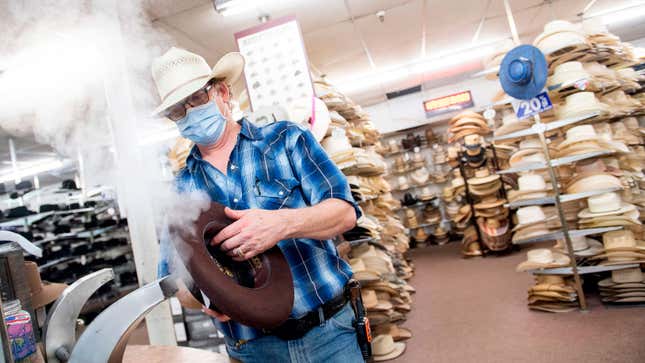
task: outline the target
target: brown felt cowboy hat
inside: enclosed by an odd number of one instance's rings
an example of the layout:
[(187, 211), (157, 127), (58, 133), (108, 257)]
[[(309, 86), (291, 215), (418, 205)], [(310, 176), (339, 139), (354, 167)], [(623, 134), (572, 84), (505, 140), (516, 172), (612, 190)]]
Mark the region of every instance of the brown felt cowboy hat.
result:
[(274, 247), (251, 259), (241, 262), (234, 261), (217, 246), (213, 247), (208, 242), (221, 230), (232, 222), (225, 214), (223, 205), (212, 202), (208, 209), (201, 213), (190, 229), (184, 226), (170, 225), (174, 245), (183, 263), (198, 287), (210, 300), (212, 309), (218, 310), (234, 320), (251, 327), (269, 329), (277, 327), (289, 317), (293, 306), (294, 292), (292, 277), (288, 263), (278, 247)]

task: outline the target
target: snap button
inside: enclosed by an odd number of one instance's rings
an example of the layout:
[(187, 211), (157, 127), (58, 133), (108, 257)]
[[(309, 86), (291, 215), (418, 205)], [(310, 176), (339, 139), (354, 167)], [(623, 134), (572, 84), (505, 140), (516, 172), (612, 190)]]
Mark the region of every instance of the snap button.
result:
[(239, 201), (237, 200), (239, 199), (235, 198), (232, 200), (236, 203)]
[(230, 169), (231, 167), (231, 170), (235, 170), (236, 168), (236, 166), (235, 165), (231, 165)]
[(284, 193), (283, 191), (280, 191), (278, 194), (282, 196)]

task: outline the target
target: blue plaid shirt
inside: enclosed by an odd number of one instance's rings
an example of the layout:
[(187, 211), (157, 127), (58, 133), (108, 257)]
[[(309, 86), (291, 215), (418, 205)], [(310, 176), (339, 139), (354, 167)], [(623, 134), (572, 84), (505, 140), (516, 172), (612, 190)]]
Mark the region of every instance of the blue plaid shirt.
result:
[[(199, 190), (207, 192), (211, 199), (233, 209), (244, 209), (255, 208), (271, 210), (286, 208), (302, 208), (315, 205), (329, 198), (342, 199), (352, 204), (359, 218), (360, 212), (352, 196), (346, 179), (309, 131), (298, 125), (287, 121), (278, 122), (259, 128), (242, 118), (240, 135), (231, 154), (226, 175), (202, 159), (199, 149), (195, 146), (186, 160), (186, 166), (177, 177), (177, 186), (180, 192)], [(294, 301), (291, 317), (299, 318), (342, 293), (345, 285), (352, 275), (351, 267), (339, 257), (332, 240), (290, 239), (280, 241), (278, 245), (288, 261), (294, 281)], [(218, 329), (231, 338), (238, 340), (250, 340), (263, 335), (259, 330), (231, 321), (223, 323), (213, 319)], [(170, 272), (168, 237), (162, 235), (161, 258), (159, 268), (160, 277)]]

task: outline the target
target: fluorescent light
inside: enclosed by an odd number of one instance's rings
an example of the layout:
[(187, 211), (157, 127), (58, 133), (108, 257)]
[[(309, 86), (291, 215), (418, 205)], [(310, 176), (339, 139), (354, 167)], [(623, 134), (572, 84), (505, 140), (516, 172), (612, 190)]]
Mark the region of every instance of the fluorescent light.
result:
[(6, 182), (14, 180), (19, 180), (28, 177), (34, 176), (43, 173), (55, 170), (61, 169), (65, 164), (64, 162), (58, 159), (48, 159), (37, 162), (30, 163), (30, 166), (24, 167), (19, 168), (14, 172), (13, 168), (6, 170), (0, 171), (0, 182)]
[(428, 58), (418, 60), (367, 74), (357, 78), (349, 79), (337, 82), (339, 89), (346, 92), (350, 92), (370, 88), (377, 87), (381, 84), (422, 74), (423, 73), (437, 71), (481, 59), (495, 51), (495, 46), (498, 41), (462, 48), (455, 49), (439, 53)]
[(633, 4), (607, 10), (601, 11), (584, 16), (585, 19), (590, 18), (601, 17), (604, 25), (625, 23), (638, 18), (645, 17), (645, 3), (641, 3), (637, 4)]

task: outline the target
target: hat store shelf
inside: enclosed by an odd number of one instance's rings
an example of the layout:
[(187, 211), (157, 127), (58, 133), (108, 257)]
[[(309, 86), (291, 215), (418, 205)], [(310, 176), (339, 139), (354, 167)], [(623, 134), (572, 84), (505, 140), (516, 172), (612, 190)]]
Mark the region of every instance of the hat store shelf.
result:
[[(468, 165), (466, 156), (460, 151), (458, 159), (459, 163), (458, 168), (462, 177), (466, 182), (464, 183), (466, 200), (472, 212), (470, 219), (470, 223), (475, 229), (482, 254), (480, 255), (483, 257), (492, 252), (501, 253), (507, 252), (513, 248), (513, 244), (509, 244), (506, 249), (494, 251), (487, 248), (483, 240), (483, 235), (477, 222), (477, 217), (475, 211), (475, 197), (470, 190), (469, 184), (466, 180), (468, 179), (466, 171), (466, 168), (472, 168)], [(482, 143), (483, 143), (481, 147), (485, 150), (491, 150), (493, 158), (491, 160), (495, 169), (498, 169), (497, 164), (498, 166), (497, 156), (494, 147), (491, 145), (486, 145), (488, 140), (481, 136)], [(506, 192), (502, 186), (496, 193), (497, 196), (501, 196), (504, 200), (507, 200)], [(484, 167), (489, 168), (487, 160), (477, 169)], [(509, 229), (512, 228), (512, 222), (509, 217)], [(504, 208), (508, 208), (508, 204), (504, 203)]]
[[(115, 201), (111, 200), (98, 200), (87, 204), (96, 204), (88, 207), (81, 207), (75, 203), (64, 206), (56, 206), (56, 210), (33, 214), (5, 221), (0, 224), (0, 228), (20, 232), (43, 250), (43, 256), (35, 259), (41, 273), (45, 274), (50, 281), (69, 283), (86, 274), (108, 266), (115, 268), (115, 282), (102, 289), (99, 294), (92, 299), (92, 303), (82, 312), (86, 318), (90, 318), (118, 297), (137, 288), (138, 284), (135, 267), (132, 261), (132, 253), (126, 221), (119, 218)], [(25, 256), (29, 260), (34, 260), (33, 256)], [(101, 226), (101, 224), (112, 224), (107, 226)]]
[[(417, 203), (409, 205), (402, 204), (401, 207), (396, 210), (402, 213), (411, 209), (418, 209), (427, 207), (431, 205), (435, 207), (441, 216), (438, 222), (430, 223), (419, 223), (412, 225), (406, 225), (408, 234), (413, 237), (417, 234), (419, 229), (432, 229), (439, 226), (445, 226), (449, 221), (446, 216), (445, 207), (438, 195), (438, 191), (433, 187), (444, 183), (438, 182), (434, 179), (432, 168), (441, 167), (446, 163), (436, 164), (431, 154), (434, 151), (432, 146), (432, 140), (428, 140), (428, 134), (432, 134), (432, 126), (445, 123), (448, 119), (428, 124), (417, 126), (407, 129), (396, 131), (382, 135), (381, 143), (387, 145), (391, 148), (394, 143), (399, 150), (382, 153), (383, 157), (390, 160), (393, 158), (402, 158), (406, 157), (411, 159), (410, 155), (417, 153), (421, 153), (424, 157), (424, 165), (412, 166), (409, 159), (405, 169), (397, 171), (394, 167), (390, 166), (387, 173), (390, 178), (394, 178), (406, 176), (418, 170), (425, 168), (429, 169), (430, 175), (428, 181), (421, 183), (416, 183), (408, 178), (409, 185), (403, 188), (399, 186), (391, 190), (399, 197), (397, 199), (403, 200), (403, 193), (407, 193), (414, 194), (413, 198), (419, 199)], [(418, 141), (406, 148), (403, 144), (403, 139), (399, 140), (403, 135)], [(432, 196), (425, 198), (419, 195), (420, 191), (425, 188), (432, 188)], [(419, 134), (425, 134), (425, 136), (419, 136)]]
[(587, 310), (587, 304), (579, 275), (624, 269), (632, 267), (634, 265), (604, 266), (579, 266), (576, 257), (573, 252), (571, 238), (600, 234), (623, 229), (623, 226), (582, 229), (570, 229), (562, 208), (561, 203), (577, 200), (621, 189), (615, 188), (572, 194), (561, 194), (557, 176), (554, 167), (571, 164), (578, 161), (612, 155), (615, 151), (599, 151), (555, 159), (551, 159), (545, 135), (546, 132), (585, 121), (595, 121), (599, 113), (591, 113), (579, 117), (551, 122), (547, 124), (542, 124), (539, 116), (535, 116), (535, 124), (529, 129), (494, 138), (493, 141), (507, 140), (534, 135), (538, 135), (547, 163), (529, 165), (518, 168), (511, 168), (497, 171), (498, 174), (506, 174), (545, 169), (549, 171), (554, 196), (520, 201), (506, 204), (511, 208), (515, 208), (538, 205), (555, 204), (558, 218), (561, 225), (561, 231), (544, 234), (535, 237), (514, 241), (515, 245), (520, 245), (551, 241), (558, 239), (564, 239), (570, 263), (570, 267), (558, 268), (534, 269), (527, 271), (535, 275), (573, 275), (578, 298), (579, 307), (583, 310)]

